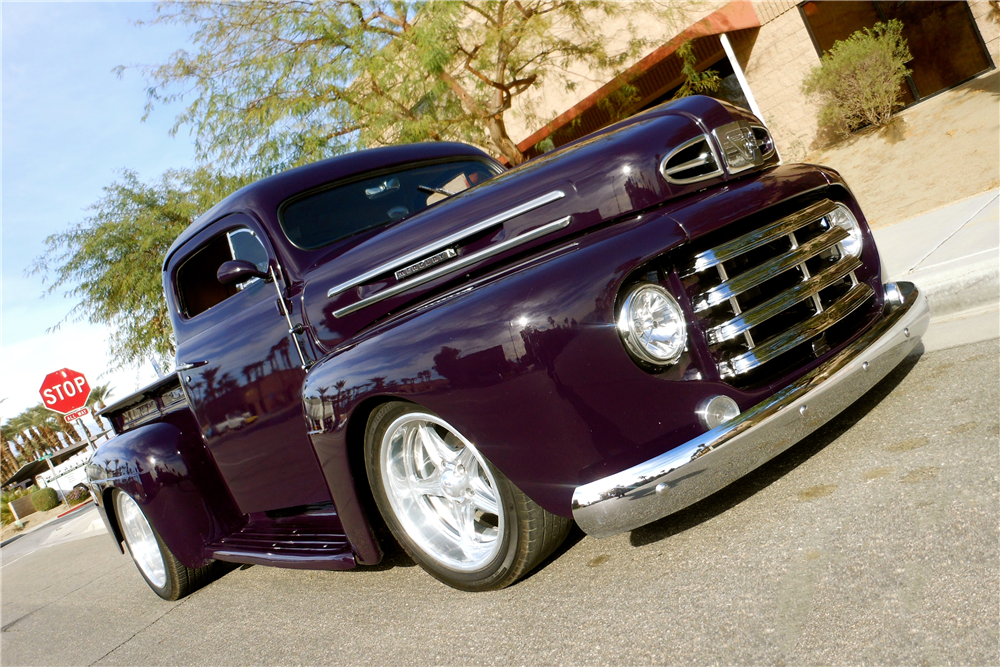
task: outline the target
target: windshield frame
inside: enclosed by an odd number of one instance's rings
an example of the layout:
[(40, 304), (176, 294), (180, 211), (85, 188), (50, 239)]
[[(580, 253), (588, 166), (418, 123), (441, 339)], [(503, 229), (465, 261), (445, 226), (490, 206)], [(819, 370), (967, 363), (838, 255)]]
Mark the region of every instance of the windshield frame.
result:
[[(277, 219), (282, 235), (296, 249), (310, 252), (317, 251), (375, 229), (383, 229), (397, 224), (453, 198), (468, 192), (504, 173), (503, 168), (486, 156), (466, 155), (458, 155), (448, 157), (401, 163), (388, 167), (356, 174), (345, 178), (335, 180), (293, 195), (280, 203), (277, 210)], [(445, 197), (411, 213), (340, 236), (315, 246), (304, 245), (294, 240), (288, 231), (285, 215), (288, 208), (297, 203), (323, 193), (361, 182), (399, 174), (400, 172), (452, 163), (479, 163), (492, 176), (449, 197)]]

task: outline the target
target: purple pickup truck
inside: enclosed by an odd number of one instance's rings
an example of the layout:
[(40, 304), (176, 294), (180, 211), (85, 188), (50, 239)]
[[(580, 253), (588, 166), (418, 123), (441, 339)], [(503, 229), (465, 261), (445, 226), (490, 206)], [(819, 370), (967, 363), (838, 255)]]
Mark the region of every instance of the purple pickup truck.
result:
[(749, 112), (703, 97), (692, 97), (653, 109), (508, 170), (477, 148), (447, 142), (371, 149), (294, 169), (239, 190), (206, 213), (174, 242), (163, 262), (163, 284), (177, 344), (176, 371), (102, 411), (118, 435), (101, 446), (88, 468), (89, 483), (112, 538), (130, 552), (146, 582), (162, 597), (177, 600), (211, 578), (215, 561), (314, 569), (343, 569), (380, 562), (384, 541), (394, 539), (432, 576), (463, 591), (498, 589), (514, 582), (554, 552), (574, 522), (588, 535), (602, 537), (641, 527), (718, 491), (820, 427), (872, 387), (914, 349), (928, 324), (927, 300), (909, 283), (885, 283), (871, 232), (850, 190), (836, 172), (816, 165), (781, 165), (768, 130)]

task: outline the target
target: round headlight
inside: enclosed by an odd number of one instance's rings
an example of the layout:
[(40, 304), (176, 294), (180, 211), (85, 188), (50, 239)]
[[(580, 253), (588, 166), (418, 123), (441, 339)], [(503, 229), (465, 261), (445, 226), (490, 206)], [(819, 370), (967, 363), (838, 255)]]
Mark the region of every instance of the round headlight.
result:
[(860, 226), (849, 209), (842, 205), (838, 205), (836, 209), (828, 216), (831, 223), (842, 228), (849, 233), (849, 237), (841, 242), (842, 247), (847, 254), (856, 257), (861, 254), (863, 244)]
[(672, 364), (678, 360), (686, 347), (686, 324), (680, 307), (674, 298), (662, 287), (649, 283), (642, 283), (631, 288), (623, 300), (617, 322), (618, 330), (628, 350), (641, 360), (656, 364)]

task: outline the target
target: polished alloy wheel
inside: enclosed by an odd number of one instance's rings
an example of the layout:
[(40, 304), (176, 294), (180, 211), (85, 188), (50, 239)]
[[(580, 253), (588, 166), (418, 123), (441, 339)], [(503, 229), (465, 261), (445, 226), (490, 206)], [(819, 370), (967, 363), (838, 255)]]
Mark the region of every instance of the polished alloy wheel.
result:
[(159, 588), (165, 587), (167, 579), (166, 564), (152, 529), (136, 502), (125, 493), (117, 493), (115, 500), (119, 524), (133, 558), (139, 568), (151, 584)]
[(398, 417), (386, 430), (380, 446), (380, 465), (388, 500), (405, 531), (429, 557), (448, 568), (465, 572), (479, 570), (492, 561), (499, 551), (504, 530), (504, 513), (498, 505), (497, 483), (483, 458), (473, 445), (437, 416), (419, 412), (411, 412)]

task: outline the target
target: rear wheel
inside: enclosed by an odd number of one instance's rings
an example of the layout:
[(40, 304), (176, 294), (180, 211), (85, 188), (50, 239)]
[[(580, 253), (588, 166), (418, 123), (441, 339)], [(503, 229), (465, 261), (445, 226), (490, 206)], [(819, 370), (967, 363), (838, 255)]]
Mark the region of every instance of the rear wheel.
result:
[(366, 437), (366, 463), (375, 501), (390, 530), (410, 556), (434, 577), (455, 588), (471, 591), (499, 589), (509, 585), (534, 568), (564, 540), (572, 524), (571, 520), (548, 513), (525, 495), (483, 457), (474, 444), (438, 416), (410, 403), (388, 403), (375, 411), (369, 421)]
[(142, 576), (153, 591), (166, 600), (177, 600), (189, 594), (209, 581), (213, 564), (194, 569), (186, 567), (170, 551), (148, 521), (137, 503), (129, 496), (119, 490), (114, 490), (114, 506), (118, 522), (127, 549)]

